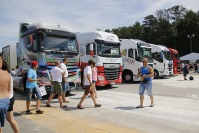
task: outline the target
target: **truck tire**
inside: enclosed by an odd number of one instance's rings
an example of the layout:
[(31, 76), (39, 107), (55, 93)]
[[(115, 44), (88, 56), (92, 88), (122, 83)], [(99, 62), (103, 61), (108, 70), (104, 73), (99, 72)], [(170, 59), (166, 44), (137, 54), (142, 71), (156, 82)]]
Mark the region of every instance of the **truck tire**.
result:
[(124, 71), (123, 78), (124, 82), (128, 83), (132, 83), (133, 81), (133, 76), (132, 72), (128, 71), (126, 71), (125, 73)]
[(154, 70), (154, 79), (158, 79), (159, 78), (159, 74), (157, 70)]

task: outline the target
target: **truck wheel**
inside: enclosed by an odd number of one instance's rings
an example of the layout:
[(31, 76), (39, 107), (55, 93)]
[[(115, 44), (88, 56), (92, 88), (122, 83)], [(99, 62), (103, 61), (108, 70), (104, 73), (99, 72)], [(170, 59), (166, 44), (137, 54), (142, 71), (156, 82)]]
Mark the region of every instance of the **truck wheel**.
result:
[(124, 82), (128, 83), (132, 83), (133, 81), (133, 74), (130, 72), (125, 72), (123, 76), (124, 80)]
[(158, 79), (159, 78), (159, 74), (157, 70), (154, 70), (154, 79)]

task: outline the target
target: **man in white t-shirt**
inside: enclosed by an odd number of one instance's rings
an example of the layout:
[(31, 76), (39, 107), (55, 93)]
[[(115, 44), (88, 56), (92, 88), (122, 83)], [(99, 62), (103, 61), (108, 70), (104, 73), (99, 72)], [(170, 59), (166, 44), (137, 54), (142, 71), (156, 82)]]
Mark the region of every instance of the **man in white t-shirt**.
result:
[(65, 71), (60, 68), (60, 62), (55, 62), (55, 68), (54, 66), (51, 70), (51, 79), (53, 87), (53, 90), (49, 97), (48, 101), (46, 102), (46, 106), (49, 107), (51, 107), (50, 102), (53, 97), (57, 94), (58, 94), (58, 98), (60, 105), (60, 107), (67, 107), (63, 105), (62, 98), (62, 84), (61, 86), (62, 81), (62, 77), (65, 73)]
[(63, 102), (68, 103), (70, 102), (67, 100), (66, 101), (65, 95), (68, 89), (69, 89), (68, 76), (68, 71), (66, 65), (68, 61), (69, 60), (65, 57), (62, 63), (60, 64), (60, 68), (65, 71), (65, 74), (63, 75), (62, 84), (62, 88), (63, 92), (62, 96)]
[(95, 62), (93, 60), (89, 60), (88, 62), (88, 66), (84, 68), (84, 74), (83, 81), (83, 85), (85, 88), (84, 87), (85, 91), (84, 94), (81, 99), (77, 107), (79, 109), (84, 109), (82, 106), (83, 101), (84, 101), (89, 93), (91, 94), (91, 97), (95, 105), (95, 107), (101, 107), (101, 104), (97, 104), (96, 101), (95, 96), (91, 87), (92, 85), (92, 69), (91, 69), (93, 66)]

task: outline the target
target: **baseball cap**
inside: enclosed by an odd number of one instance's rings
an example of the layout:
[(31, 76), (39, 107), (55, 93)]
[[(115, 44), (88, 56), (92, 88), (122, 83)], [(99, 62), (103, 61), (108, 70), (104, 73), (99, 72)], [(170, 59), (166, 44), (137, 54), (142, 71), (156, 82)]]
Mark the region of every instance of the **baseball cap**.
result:
[(36, 61), (32, 61), (32, 66), (34, 66), (38, 65), (38, 62)]

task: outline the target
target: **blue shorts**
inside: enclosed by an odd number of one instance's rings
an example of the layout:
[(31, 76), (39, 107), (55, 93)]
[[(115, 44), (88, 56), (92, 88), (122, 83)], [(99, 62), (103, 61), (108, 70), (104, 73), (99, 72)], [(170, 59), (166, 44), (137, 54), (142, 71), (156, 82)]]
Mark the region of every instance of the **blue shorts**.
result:
[(8, 109), (10, 104), (10, 99), (8, 98), (2, 98), (4, 99), (0, 99), (0, 128), (3, 127), (4, 127), (6, 115)]
[(144, 95), (145, 90), (147, 90), (148, 96), (153, 96), (152, 91), (152, 81), (149, 81), (145, 83), (141, 82), (140, 81), (139, 91), (139, 95)]
[[(68, 88), (69, 90), (69, 83), (67, 82), (68, 83), (64, 82), (64, 79), (62, 77), (62, 90), (64, 93), (67, 92)], [(65, 79), (68, 80), (68, 78)]]
[(40, 100), (42, 99), (41, 93), (38, 86), (34, 88), (26, 88), (27, 100), (28, 101), (30, 101), (32, 99), (32, 95), (35, 94), (36, 94), (37, 99)]

